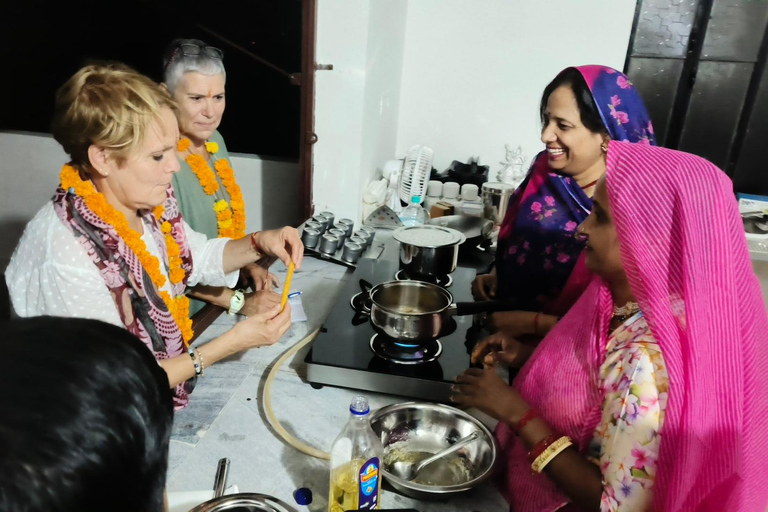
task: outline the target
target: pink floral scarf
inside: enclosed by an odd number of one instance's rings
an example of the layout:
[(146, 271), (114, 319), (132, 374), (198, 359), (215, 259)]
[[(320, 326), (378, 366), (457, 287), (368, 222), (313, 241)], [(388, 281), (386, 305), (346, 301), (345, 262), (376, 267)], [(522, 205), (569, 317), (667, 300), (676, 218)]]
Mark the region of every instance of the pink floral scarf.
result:
[[(136, 256), (126, 245), (111, 226), (102, 220), (88, 208), (81, 197), (71, 194), (59, 188), (53, 198), (54, 209), (63, 223), (76, 237), (100, 272), (127, 330), (138, 337), (150, 349), (157, 360), (171, 358), (182, 354), (185, 350), (180, 330)], [(171, 187), (168, 187), (163, 216), (160, 223), (150, 211), (140, 211), (144, 224), (149, 230), (163, 257), (161, 264), (168, 272), (168, 259), (164, 238), (159, 225), (165, 220), (172, 225), (172, 234), (179, 246), (186, 276), (191, 274), (193, 263), (181, 215)], [(188, 403), (188, 395), (194, 387), (195, 380), (191, 379), (175, 387), (174, 402), (177, 410)], [(174, 297), (185, 292), (186, 278), (180, 283), (171, 285)]]

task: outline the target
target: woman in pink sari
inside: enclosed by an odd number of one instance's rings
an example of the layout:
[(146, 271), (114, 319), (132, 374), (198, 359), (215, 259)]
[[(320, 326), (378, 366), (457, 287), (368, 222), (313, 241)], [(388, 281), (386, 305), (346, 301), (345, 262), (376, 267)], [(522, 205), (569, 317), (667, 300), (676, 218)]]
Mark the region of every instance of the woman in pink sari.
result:
[(505, 463), (501, 484), (513, 511), (595, 510), (608, 511), (764, 511), (768, 502), (768, 474), (762, 469), (768, 452), (768, 322), (759, 283), (753, 274), (730, 179), (712, 164), (693, 155), (640, 145), (611, 142), (607, 154), (607, 174), (598, 184), (591, 215), (578, 229), (586, 241), (586, 265), (597, 275), (576, 304), (541, 343), (509, 388), (492, 369), (499, 354), (476, 353), (486, 364), (486, 370), (470, 369), (457, 379), (455, 402), (477, 407), (498, 419), (497, 435)]

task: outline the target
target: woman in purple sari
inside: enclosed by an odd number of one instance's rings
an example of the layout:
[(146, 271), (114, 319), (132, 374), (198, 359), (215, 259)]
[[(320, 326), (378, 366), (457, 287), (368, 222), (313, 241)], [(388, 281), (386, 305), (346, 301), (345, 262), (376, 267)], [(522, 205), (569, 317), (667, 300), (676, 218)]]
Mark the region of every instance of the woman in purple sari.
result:
[[(584, 241), (576, 237), (576, 227), (585, 220), (592, 208), (592, 196), (596, 182), (606, 172), (604, 155), (609, 140), (656, 145), (652, 125), (642, 100), (630, 81), (623, 73), (609, 67), (592, 65), (566, 68), (545, 88), (541, 101), (542, 141), (547, 147), (535, 159), (526, 178), (513, 196), (500, 230), (495, 267), (490, 274), (478, 276), (472, 285), (473, 296), (478, 300), (493, 298), (510, 301), (514, 310), (493, 314), (488, 318), (494, 328), (512, 338), (528, 335), (542, 337), (574, 303), (589, 283), (590, 276), (583, 262)], [(520, 364), (533, 349), (526, 347), (521, 357)]]

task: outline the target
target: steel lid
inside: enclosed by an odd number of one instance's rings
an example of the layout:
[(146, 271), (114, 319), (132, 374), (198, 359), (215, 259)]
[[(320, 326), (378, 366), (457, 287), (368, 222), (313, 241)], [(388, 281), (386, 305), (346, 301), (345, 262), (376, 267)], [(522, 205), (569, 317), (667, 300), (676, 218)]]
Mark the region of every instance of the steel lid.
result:
[(426, 248), (435, 248), (458, 245), (466, 241), (466, 236), (459, 231), (441, 226), (429, 225), (422, 225), (399, 228), (393, 234), (393, 238), (401, 243)]

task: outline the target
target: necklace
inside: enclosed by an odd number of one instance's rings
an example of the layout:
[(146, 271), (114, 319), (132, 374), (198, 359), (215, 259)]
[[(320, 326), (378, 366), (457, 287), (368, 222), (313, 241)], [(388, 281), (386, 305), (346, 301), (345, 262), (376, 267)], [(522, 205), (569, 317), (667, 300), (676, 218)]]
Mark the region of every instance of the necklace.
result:
[(640, 310), (638, 303), (630, 301), (625, 304), (624, 306), (618, 307), (614, 305), (612, 318), (618, 319), (621, 322), (632, 316)]
[[(241, 190), (234, 177), (234, 172), (227, 159), (217, 159), (214, 163), (215, 170), (230, 198), (230, 203), (223, 199), (215, 202), (213, 208), (217, 218), (218, 236), (236, 239), (245, 237), (245, 221), (244, 204)], [(213, 195), (219, 190), (219, 184), (206, 159), (199, 155), (190, 153), (185, 160), (198, 179), (206, 195)], [(176, 148), (181, 152), (185, 152), (189, 150), (191, 142), (188, 138), (181, 138)], [(218, 152), (218, 144), (214, 142), (205, 142), (205, 149), (211, 156)]]
[(584, 186), (581, 186), (581, 190), (585, 190), (595, 185), (599, 180), (600, 179), (597, 179), (592, 182)]
[[(124, 215), (109, 204), (104, 195), (98, 192), (90, 181), (85, 181), (80, 178), (78, 171), (68, 165), (64, 165), (60, 174), (61, 185), (63, 189), (82, 198), (88, 208), (105, 223), (111, 226), (130, 250), (134, 253), (180, 329), (185, 346), (193, 336), (192, 323), (189, 317), (189, 300), (184, 294), (171, 298), (170, 294), (162, 289), (166, 280), (160, 269), (159, 261), (147, 251), (146, 245), (139, 234), (130, 227)], [(161, 222), (161, 230), (164, 236), (169, 265), (169, 277), (172, 284), (181, 283), (186, 275), (181, 265), (182, 261), (179, 247), (172, 235), (172, 225), (167, 221), (160, 221), (165, 210), (161, 204), (152, 211), (156, 219)]]

